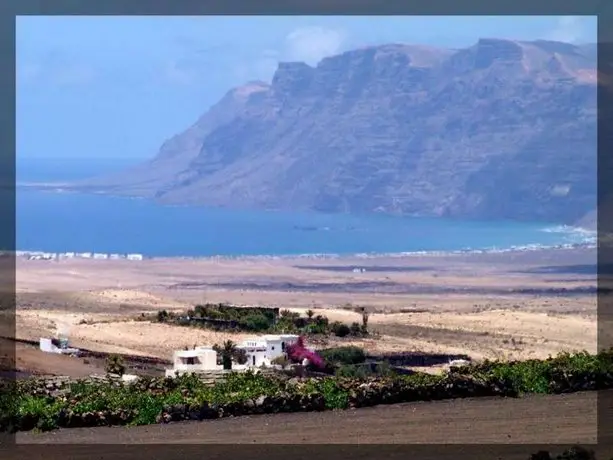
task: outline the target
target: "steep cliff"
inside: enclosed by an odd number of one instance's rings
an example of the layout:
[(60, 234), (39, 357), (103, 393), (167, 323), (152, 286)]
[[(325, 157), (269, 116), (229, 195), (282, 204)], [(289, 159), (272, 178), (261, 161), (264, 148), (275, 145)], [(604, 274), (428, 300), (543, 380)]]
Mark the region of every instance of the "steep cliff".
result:
[(484, 38), (470, 48), (454, 50), (395, 44), (358, 49), (322, 60), (315, 68), (302, 63), (281, 63), (270, 84), (255, 82), (232, 90), (189, 129), (167, 141), (153, 160), (121, 175), (101, 178), (78, 186), (114, 193), (153, 197), (168, 203), (346, 212), (373, 212), (486, 219), (538, 220), (573, 223), (596, 207), (596, 62), (593, 47), (545, 41), (525, 42)]

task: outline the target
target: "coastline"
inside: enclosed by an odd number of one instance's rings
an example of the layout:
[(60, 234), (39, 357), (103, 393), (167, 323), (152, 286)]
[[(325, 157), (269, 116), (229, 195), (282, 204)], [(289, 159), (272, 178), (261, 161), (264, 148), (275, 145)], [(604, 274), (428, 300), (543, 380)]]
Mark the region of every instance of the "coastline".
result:
[[(546, 233), (560, 234), (560, 242), (556, 244), (541, 244), (537, 243), (520, 245), (481, 247), (468, 247), (446, 250), (420, 250), (385, 252), (387, 251), (328, 253), (309, 252), (279, 253), (241, 253), (231, 254), (227, 253), (194, 255), (185, 254), (157, 255), (143, 251), (137, 251), (147, 260), (251, 260), (255, 261), (270, 260), (289, 260), (294, 259), (331, 260), (354, 259), (368, 260), (386, 258), (401, 259), (419, 257), (463, 257), (477, 255), (507, 254), (513, 256), (518, 254), (557, 251), (589, 250), (597, 248), (596, 239), (597, 232), (588, 228), (584, 228), (565, 224), (543, 223), (542, 229), (537, 230)], [(133, 195), (124, 195), (101, 190), (87, 189), (72, 186), (70, 182), (23, 182), (16, 184), (18, 188), (30, 189), (48, 193), (71, 193), (133, 199), (144, 198)], [(61, 252), (27, 248), (15, 250), (16, 253), (43, 254), (65, 254), (69, 252), (99, 252), (94, 248), (75, 250), (75, 248), (64, 248)], [(330, 228), (314, 226), (310, 231), (324, 231)], [(119, 252), (104, 250), (100, 252), (111, 254)], [(418, 216), (405, 216), (414, 218)], [(123, 250), (118, 253), (123, 254)]]
[[(475, 260), (480, 258), (508, 260), (513, 260), (519, 257), (531, 258), (536, 260), (544, 258), (562, 258), (566, 256), (572, 258), (577, 255), (593, 254), (595, 264), (597, 244), (588, 243), (580, 243), (549, 246), (540, 246), (512, 247), (505, 249), (483, 249), (448, 251), (421, 251), (386, 253), (370, 253), (324, 254), (308, 253), (302, 254), (218, 255), (196, 256), (155, 256), (151, 257), (144, 254), (142, 260), (133, 260), (108, 258), (104, 259), (72, 257), (68, 259), (58, 258), (45, 262), (68, 260), (90, 262), (128, 262), (132, 264), (139, 262), (153, 261), (158, 262), (216, 262), (254, 262), (303, 260), (308, 261), (337, 261), (373, 262), (379, 260), (392, 260), (401, 261), (421, 259), (458, 259)], [(26, 258), (28, 253), (34, 255), (49, 253), (42, 251), (16, 250), (18, 251), (3, 251), (2, 254), (13, 254), (18, 258)]]

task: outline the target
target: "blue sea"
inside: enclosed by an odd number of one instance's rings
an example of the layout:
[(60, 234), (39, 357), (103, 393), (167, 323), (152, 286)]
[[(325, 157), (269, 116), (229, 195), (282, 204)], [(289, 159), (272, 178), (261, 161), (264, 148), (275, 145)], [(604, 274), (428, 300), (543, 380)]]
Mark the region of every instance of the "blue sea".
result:
[[(87, 194), (48, 192), (19, 188), (17, 194), (17, 249), (30, 251), (73, 252), (141, 253), (150, 257), (181, 257), (267, 255), (315, 255), (376, 254), (525, 249), (582, 244), (594, 241), (593, 234), (551, 223), (480, 222), (429, 218), (404, 218), (379, 215), (334, 215), (314, 213), (250, 211), (194, 207), (164, 206), (148, 200)], [(21, 159), (17, 166), (17, 182), (62, 182), (120, 170), (134, 164), (135, 160), (49, 159), (41, 160)]]

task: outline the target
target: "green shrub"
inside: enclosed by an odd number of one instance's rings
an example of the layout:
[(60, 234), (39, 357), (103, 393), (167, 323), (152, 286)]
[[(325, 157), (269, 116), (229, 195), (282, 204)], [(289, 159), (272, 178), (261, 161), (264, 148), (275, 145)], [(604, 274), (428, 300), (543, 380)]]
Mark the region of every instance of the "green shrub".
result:
[(291, 320), (289, 320), (286, 318), (281, 318), (277, 322), (272, 329), (276, 332), (283, 333), (292, 333), (296, 332), (296, 328), (294, 324)]
[[(594, 451), (586, 449), (580, 446), (574, 446), (562, 453), (562, 454), (555, 457), (556, 460), (596, 460)], [(555, 459), (553, 458), (548, 451), (538, 451), (530, 456), (529, 460), (551, 460)]]
[(388, 361), (384, 361), (384, 362), (377, 363), (376, 368), (376, 374), (381, 376), (388, 377), (396, 374), (392, 368), (392, 367)]
[(341, 347), (326, 349), (319, 351), (319, 355), (326, 361), (332, 364), (339, 364), (352, 365), (364, 363), (366, 359), (366, 355), (363, 349), (355, 346), (348, 346), (344, 347)]
[(324, 378), (319, 382), (318, 389), (323, 396), (325, 401), (326, 408), (331, 409), (346, 409), (349, 404), (349, 392), (340, 385), (338, 380), (333, 378)]
[(332, 323), (330, 327), (332, 333), (339, 337), (345, 337), (351, 333), (350, 329), (347, 325), (337, 321), (333, 323)]
[(355, 322), (353, 322), (350, 327), (350, 335), (354, 336), (358, 336), (362, 334), (361, 327), (359, 323)]
[[(173, 313), (162, 310), (158, 312), (156, 318), (158, 322), (171, 322), (183, 326), (195, 326), (207, 329), (218, 330), (231, 330), (236, 329), (260, 332), (293, 333), (326, 334), (330, 332), (328, 319), (324, 316), (320, 315), (315, 316), (312, 310), (307, 311), (306, 317), (301, 317), (299, 313), (285, 309), (278, 312), (270, 308), (245, 308), (223, 304), (198, 305), (179, 316)], [(348, 336), (347, 326), (343, 325), (337, 332), (339, 336)], [(203, 319), (216, 321), (202, 321)]]
[(368, 377), (373, 375), (371, 371), (364, 366), (358, 365), (342, 365), (336, 369), (335, 374), (336, 377), (354, 378), (361, 379), (365, 379)]
[(293, 319), (293, 323), (296, 329), (301, 329), (305, 328), (308, 324), (308, 322), (306, 318), (305, 318), (298, 317)]
[(264, 315), (260, 313), (254, 313), (246, 316), (240, 320), (240, 325), (244, 328), (248, 330), (258, 332), (268, 330), (272, 325), (271, 321)]
[(296, 319), (300, 317), (300, 313), (289, 311), (291, 310), (284, 309), (279, 312), (280, 318), (284, 318), (287, 319), (292, 320)]
[(108, 374), (124, 375), (126, 369), (123, 358), (118, 355), (114, 354), (107, 357), (106, 362), (105, 369)]
[(169, 316), (168, 312), (166, 310), (162, 310), (157, 312), (157, 321), (160, 322), (165, 322), (168, 320)]
[(334, 373), (335, 377), (342, 377), (358, 379), (366, 379), (370, 377), (392, 377), (396, 375), (392, 368), (388, 362), (382, 362), (375, 365), (373, 370), (370, 366), (359, 364), (343, 364), (337, 367)]
[(327, 327), (329, 325), (329, 321), (328, 318), (322, 315), (316, 315), (314, 319), (315, 324), (316, 324), (319, 326)]

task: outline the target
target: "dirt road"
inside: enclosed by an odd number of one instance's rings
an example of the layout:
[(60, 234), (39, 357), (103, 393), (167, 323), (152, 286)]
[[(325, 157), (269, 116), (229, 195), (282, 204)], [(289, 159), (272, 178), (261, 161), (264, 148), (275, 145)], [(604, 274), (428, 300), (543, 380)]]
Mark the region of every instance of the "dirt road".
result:
[(297, 444), (387, 444), (410, 443), (540, 443), (587, 444), (596, 442), (597, 430), (597, 396), (595, 392), (553, 396), (534, 396), (518, 399), (486, 398), (411, 403), (335, 412), (282, 414), (232, 418), (213, 421), (193, 422), (125, 428), (69, 429), (46, 433), (21, 433), (17, 435), (17, 443), (143, 444), (148, 443), (181, 444), (207, 443), (228, 444)]

